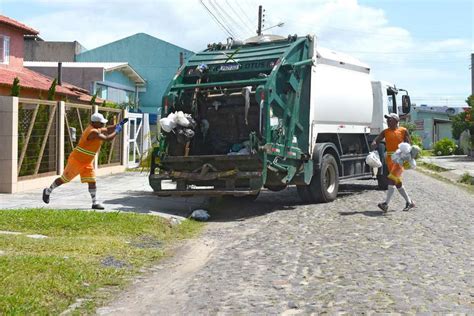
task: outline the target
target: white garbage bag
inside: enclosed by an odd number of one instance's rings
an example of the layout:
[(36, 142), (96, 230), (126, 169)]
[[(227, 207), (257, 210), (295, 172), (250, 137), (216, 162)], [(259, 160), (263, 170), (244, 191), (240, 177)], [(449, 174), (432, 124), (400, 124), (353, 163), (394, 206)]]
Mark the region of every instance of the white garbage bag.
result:
[(377, 151), (373, 151), (369, 153), (369, 154), (366, 158), (366, 163), (372, 168), (378, 168), (382, 167), (382, 163), (380, 159), (380, 157)]
[(163, 130), (168, 133), (172, 131), (177, 125), (173, 120), (168, 117), (160, 119), (160, 125), (162, 129)]
[(419, 146), (415, 145), (413, 145), (410, 153), (412, 158), (413, 159), (417, 159), (421, 151), (421, 148)]
[(186, 116), (182, 111), (178, 111), (176, 114), (175, 119), (175, 123), (176, 123), (181, 126), (186, 127), (188, 127), (190, 123), (190, 122)]
[(411, 147), (412, 147), (409, 143), (403, 142), (398, 145), (399, 150), (400, 148), (401, 153), (406, 154), (411, 152)]

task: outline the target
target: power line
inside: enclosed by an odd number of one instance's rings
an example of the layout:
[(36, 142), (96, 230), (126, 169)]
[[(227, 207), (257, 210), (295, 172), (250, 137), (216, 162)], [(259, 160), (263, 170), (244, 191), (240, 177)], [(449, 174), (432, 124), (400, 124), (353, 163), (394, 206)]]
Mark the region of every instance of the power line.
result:
[(225, 32), (230, 36), (233, 37), (235, 37), (232, 32), (226, 26), (220, 22), (218, 18), (213, 14), (209, 8), (205, 5), (203, 0), (200, 0), (200, 2), (212, 17), (224, 31)]
[[(240, 2), (238, 2), (237, 7), (241, 12), (245, 18), (246, 18), (249, 23), (250, 26), (254, 25), (254, 21), (253, 21), (245, 10), (243, 10), (241, 5)], [(251, 27), (252, 33), (253, 35), (254, 29), (253, 31), (253, 27)]]
[[(214, 0), (216, 1), (209, 0), (212, 6), (213, 1), (214, 2), (215, 8), (220, 12), (220, 16), (223, 17), (223, 20), (227, 20), (229, 22), (228, 25), (229, 28), (235, 30), (239, 30), (238, 25), (239, 27), (239, 23), (235, 21), (233, 17), (227, 13), (227, 11), (223, 8), (221, 6), (218, 1)], [(235, 34), (240, 33), (234, 31)], [(230, 25), (231, 23), (232, 27)], [(236, 27), (237, 25), (237, 29)]]
[(225, 2), (227, 5), (235, 15), (241, 22), (242, 23), (241, 25), (245, 27), (248, 30), (250, 30), (250, 34), (254, 33), (253, 32), (252, 28), (249, 26), (248, 22), (244, 21), (244, 19), (242, 17), (234, 8), (227, 0), (225, 0)]

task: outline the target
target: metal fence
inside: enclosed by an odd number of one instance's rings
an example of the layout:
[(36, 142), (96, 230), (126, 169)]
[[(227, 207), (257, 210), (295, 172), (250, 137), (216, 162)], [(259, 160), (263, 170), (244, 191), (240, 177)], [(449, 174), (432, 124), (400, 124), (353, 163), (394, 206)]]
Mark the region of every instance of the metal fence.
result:
[(56, 174), (58, 169), (58, 127), (57, 103), (55, 102), (20, 98), (18, 106), (18, 167), (17, 169), (18, 179), (23, 179)]

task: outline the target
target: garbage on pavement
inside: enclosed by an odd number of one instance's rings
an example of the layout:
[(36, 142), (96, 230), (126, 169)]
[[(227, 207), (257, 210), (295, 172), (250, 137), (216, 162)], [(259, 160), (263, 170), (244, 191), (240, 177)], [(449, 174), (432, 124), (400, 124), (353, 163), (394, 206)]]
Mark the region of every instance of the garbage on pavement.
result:
[(195, 210), (191, 213), (190, 218), (191, 218), (198, 221), (207, 221), (210, 217), (210, 216), (206, 210), (200, 209), (196, 209), (198, 210)]

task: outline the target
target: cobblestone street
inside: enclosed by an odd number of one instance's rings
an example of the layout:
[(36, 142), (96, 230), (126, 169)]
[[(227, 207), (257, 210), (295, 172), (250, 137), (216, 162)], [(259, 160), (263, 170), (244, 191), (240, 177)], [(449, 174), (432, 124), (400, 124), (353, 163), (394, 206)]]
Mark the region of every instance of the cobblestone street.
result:
[[(340, 196), (333, 204), (301, 205), (294, 187), (278, 193), (265, 192), (253, 203), (216, 204), (211, 209), (212, 219), (202, 237), (195, 242), (195, 246), (207, 247), (208, 253), (194, 269), (187, 269), (186, 263), (194, 259), (184, 255), (178, 255), (154, 269), (150, 275), (140, 280), (109, 306), (99, 309), (98, 314), (253, 314), (368, 313), (394, 312), (409, 313), (437, 312), (474, 313), (474, 196), (454, 185), (445, 183), (415, 171), (409, 171), (404, 175), (406, 188), (418, 207), (409, 212), (401, 212), (405, 202), (396, 191), (387, 215), (383, 215), (375, 205), (384, 199), (386, 192), (373, 190), (375, 182), (371, 180), (354, 181), (341, 185)], [(172, 271), (186, 270), (177, 283), (172, 281)]]

